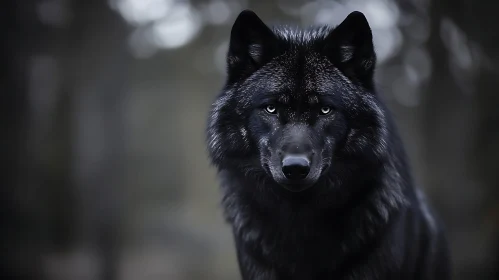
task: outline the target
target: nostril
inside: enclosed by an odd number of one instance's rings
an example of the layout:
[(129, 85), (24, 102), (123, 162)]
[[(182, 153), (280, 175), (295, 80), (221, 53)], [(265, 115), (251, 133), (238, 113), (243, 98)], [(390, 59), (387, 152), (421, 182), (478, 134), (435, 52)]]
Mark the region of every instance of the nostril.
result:
[(304, 179), (309, 173), (310, 169), (310, 163), (308, 159), (304, 157), (296, 156), (287, 156), (283, 161), (282, 170), (287, 179), (294, 180)]

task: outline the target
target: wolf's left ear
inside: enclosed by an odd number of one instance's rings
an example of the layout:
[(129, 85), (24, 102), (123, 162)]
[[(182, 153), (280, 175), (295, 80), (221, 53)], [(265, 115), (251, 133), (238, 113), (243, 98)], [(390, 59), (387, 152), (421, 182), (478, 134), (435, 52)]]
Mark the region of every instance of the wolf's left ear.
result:
[(374, 70), (376, 62), (376, 55), (374, 50), (372, 32), (367, 20), (363, 13), (355, 11), (348, 15), (346, 19), (332, 31), (326, 38), (326, 43), (323, 51), (329, 58), (336, 67), (337, 67), (348, 77), (359, 82), (366, 87), (372, 87)]
[(232, 28), (229, 49), (227, 57), (227, 61), (229, 73), (229, 80), (233, 76), (240, 77), (241, 75), (250, 74), (275, 56), (277, 49), (277, 38), (270, 28), (251, 10), (244, 10), (238, 16)]

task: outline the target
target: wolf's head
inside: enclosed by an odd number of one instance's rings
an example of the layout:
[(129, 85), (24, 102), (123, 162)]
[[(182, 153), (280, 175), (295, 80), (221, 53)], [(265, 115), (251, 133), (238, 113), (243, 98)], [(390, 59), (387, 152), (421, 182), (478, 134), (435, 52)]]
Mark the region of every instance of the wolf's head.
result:
[(340, 169), (345, 170), (351, 161), (375, 162), (383, 158), (386, 151), (384, 113), (374, 90), (373, 77), (376, 59), (369, 24), (361, 12), (352, 12), (337, 28), (321, 27), (302, 30), (281, 27), (272, 29), (265, 25), (253, 11), (243, 11), (238, 17), (232, 29), (229, 49), (227, 57), (228, 77), (226, 86), (214, 104), (210, 116), (208, 130), (209, 150), (213, 163), (221, 169), (238, 169), (246, 174), (259, 174), (292, 191), (302, 191), (314, 185), (322, 178), (331, 178)]

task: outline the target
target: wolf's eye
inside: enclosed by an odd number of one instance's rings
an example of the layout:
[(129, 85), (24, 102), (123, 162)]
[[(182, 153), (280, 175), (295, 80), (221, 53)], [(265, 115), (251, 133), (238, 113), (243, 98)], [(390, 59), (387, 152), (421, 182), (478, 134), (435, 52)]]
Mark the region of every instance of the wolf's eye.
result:
[(271, 114), (275, 114), (276, 112), (276, 107), (273, 105), (267, 105), (265, 109), (267, 113)]
[(327, 106), (322, 106), (324, 107), (321, 107), (320, 111), (321, 115), (326, 115), (330, 113), (331, 112), (331, 108)]

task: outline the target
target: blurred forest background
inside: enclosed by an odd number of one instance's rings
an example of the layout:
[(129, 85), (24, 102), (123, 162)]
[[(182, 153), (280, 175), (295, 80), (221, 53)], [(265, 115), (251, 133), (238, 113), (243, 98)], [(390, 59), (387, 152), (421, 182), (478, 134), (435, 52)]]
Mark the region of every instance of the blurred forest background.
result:
[(326, 24), (337, 25), (353, 9), (365, 13), (373, 29), (379, 64), (376, 78), (384, 98), (396, 117), (417, 177), (447, 227), (453, 258), (455, 279), (499, 279), (499, 102), (499, 0), (352, 0), (348, 1), (254, 0), (5, 0), (0, 5), (0, 91), (3, 97), (0, 104), (2, 174), (0, 183), (1, 279), (94, 279), (98, 280), (131, 279), (240, 279), (230, 229), (223, 221), (219, 201), (220, 195), (214, 169), (209, 166), (204, 145), (205, 121), (209, 107), (224, 82), (225, 60), (231, 25), (243, 8), (252, 8), (268, 23), (284, 23), (297, 25)]

